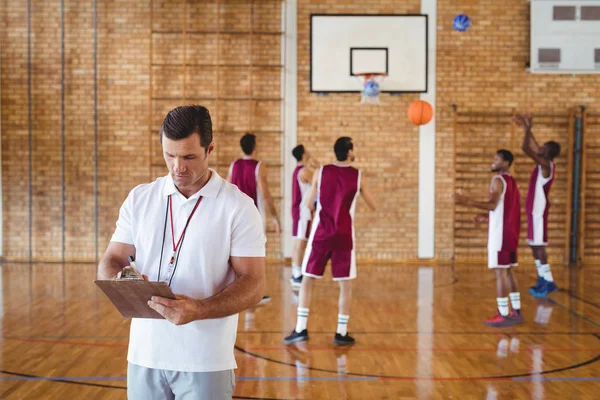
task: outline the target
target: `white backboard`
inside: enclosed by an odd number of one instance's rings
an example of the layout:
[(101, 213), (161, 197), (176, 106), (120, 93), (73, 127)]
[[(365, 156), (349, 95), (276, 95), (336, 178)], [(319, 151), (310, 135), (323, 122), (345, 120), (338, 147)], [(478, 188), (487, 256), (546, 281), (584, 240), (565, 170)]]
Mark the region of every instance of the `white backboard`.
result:
[(384, 15), (312, 14), (311, 19), (311, 92), (360, 92), (362, 88), (360, 81), (355, 77), (357, 73), (371, 72), (386, 73), (387, 77), (382, 86), (382, 92), (400, 93), (405, 92), (423, 93), (427, 91), (427, 16), (418, 14), (412, 15)]

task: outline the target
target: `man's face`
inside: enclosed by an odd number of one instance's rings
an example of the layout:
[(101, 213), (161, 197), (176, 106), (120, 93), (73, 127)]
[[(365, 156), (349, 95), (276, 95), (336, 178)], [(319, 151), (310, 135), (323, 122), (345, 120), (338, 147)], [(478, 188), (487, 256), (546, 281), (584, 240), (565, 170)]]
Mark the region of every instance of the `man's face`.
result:
[(208, 151), (200, 145), (200, 136), (195, 133), (184, 139), (178, 140), (172, 140), (163, 136), (162, 144), (163, 154), (165, 161), (176, 187), (180, 190), (192, 189), (208, 171), (208, 160), (214, 148), (214, 141), (208, 147)]
[(352, 150), (349, 150), (348, 155), (348, 159), (350, 162), (354, 162), (355, 160), (355, 156), (354, 149), (350, 149)]
[(540, 147), (537, 155), (541, 157), (548, 158), (549, 158), (548, 155), (550, 151), (548, 144), (547, 143)]
[(491, 165), (491, 171), (494, 172), (498, 172), (503, 170), (507, 168), (507, 163), (500, 154), (495, 154), (493, 161)]

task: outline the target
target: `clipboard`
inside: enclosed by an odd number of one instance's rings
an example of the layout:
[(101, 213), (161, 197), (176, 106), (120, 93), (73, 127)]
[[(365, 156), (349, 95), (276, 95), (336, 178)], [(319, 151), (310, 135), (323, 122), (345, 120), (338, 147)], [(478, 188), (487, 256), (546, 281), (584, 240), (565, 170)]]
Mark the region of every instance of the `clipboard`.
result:
[(104, 293), (124, 317), (131, 318), (141, 318), (164, 319), (164, 317), (148, 306), (147, 302), (154, 296), (158, 296), (172, 299), (176, 298), (171, 289), (165, 282), (151, 282), (143, 280), (94, 280), (94, 282)]

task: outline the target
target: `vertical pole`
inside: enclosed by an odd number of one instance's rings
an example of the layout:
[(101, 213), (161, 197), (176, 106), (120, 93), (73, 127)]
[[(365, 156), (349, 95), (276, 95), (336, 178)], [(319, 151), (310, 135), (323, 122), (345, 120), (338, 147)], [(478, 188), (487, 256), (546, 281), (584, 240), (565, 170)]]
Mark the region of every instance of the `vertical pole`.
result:
[(581, 167), (581, 155), (582, 133), (582, 114), (585, 108), (581, 106), (575, 120), (575, 146), (573, 150), (574, 154), (573, 183), (572, 215), (571, 224), (571, 237), (570, 262), (574, 264), (577, 260), (578, 240), (578, 227), (580, 207), (580, 189)]

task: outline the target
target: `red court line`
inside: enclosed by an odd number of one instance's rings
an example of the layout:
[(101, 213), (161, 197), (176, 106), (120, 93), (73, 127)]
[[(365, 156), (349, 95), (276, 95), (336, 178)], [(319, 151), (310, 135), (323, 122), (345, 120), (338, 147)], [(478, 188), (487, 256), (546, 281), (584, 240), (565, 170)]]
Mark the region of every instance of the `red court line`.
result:
[[(497, 352), (497, 348), (413, 348), (385, 348), (363, 347), (352, 347), (347, 349), (355, 351), (371, 351), (375, 352), (379, 351), (388, 352), (415, 351), (449, 352)], [(600, 348), (582, 348), (578, 349), (558, 348), (525, 348), (519, 351), (530, 352), (538, 349), (545, 353), (546, 352), (600, 352)], [(245, 348), (246, 350), (263, 351), (271, 351), (298, 350), (303, 351), (296, 347), (292, 346), (293, 347), (251, 347)], [(307, 347), (305, 352), (316, 351), (326, 351), (340, 349), (335, 347)]]
[(4, 338), (0, 340), (10, 340), (27, 342), (46, 343), (52, 344), (75, 345), (87, 346), (98, 347), (126, 348), (129, 346), (126, 344), (121, 344), (99, 343), (73, 342), (68, 341), (56, 340), (38, 339), (18, 338)]
[[(497, 352), (497, 348), (416, 348), (412, 347), (400, 348), (387, 348), (365, 347), (352, 347), (351, 350), (356, 351), (371, 351), (375, 352), (379, 351), (390, 352), (413, 351), (452, 352)], [(128, 344), (108, 343), (98, 343), (76, 342), (58, 340), (19, 338), (4, 338), (1, 340), (10, 340), (28, 342), (56, 344), (79, 346), (105, 347), (116, 348), (127, 348)], [(557, 348), (526, 348), (521, 351), (531, 352), (538, 349), (544, 352), (600, 352), (600, 348), (583, 348), (579, 349)], [(281, 351), (285, 350), (298, 349), (297, 347), (251, 347), (246, 350), (263, 351)], [(305, 351), (324, 351), (335, 350), (337, 347), (308, 347)]]
[(437, 378), (432, 378), (410, 377), (380, 377), (379, 380), (410, 381), (512, 381), (512, 378), (504, 378), (500, 377), (496, 378), (492, 377), (459, 377)]

